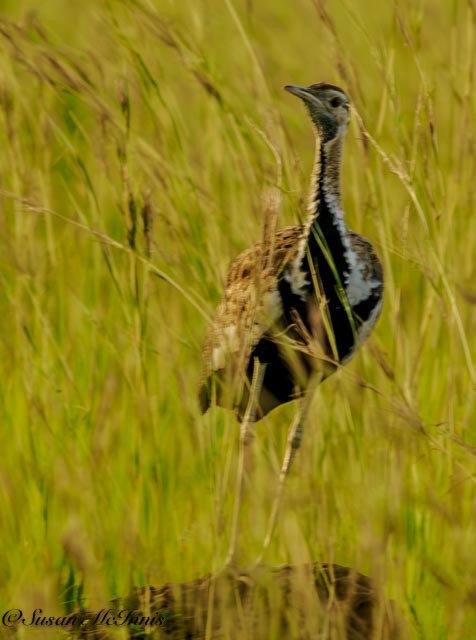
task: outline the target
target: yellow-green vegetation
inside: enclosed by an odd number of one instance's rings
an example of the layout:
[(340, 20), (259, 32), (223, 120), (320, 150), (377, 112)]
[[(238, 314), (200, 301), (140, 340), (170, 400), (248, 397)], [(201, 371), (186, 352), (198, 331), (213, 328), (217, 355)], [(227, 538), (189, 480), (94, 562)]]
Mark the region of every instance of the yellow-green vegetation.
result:
[[(301, 104), (282, 90), (283, 84), (327, 81), (344, 87), (356, 107), (345, 147), (343, 193), (349, 226), (372, 240), (385, 266), (385, 309), (372, 337), (352, 363), (319, 387), (266, 563), (338, 562), (370, 575), (401, 608), (414, 638), (470, 639), (476, 630), (476, 461), (474, 335), (476, 208), (476, 67), (474, 2), (443, 0), (399, 3), (248, 0), (83, 0), (79, 2), (2, 0), (0, 46), (0, 443), (1, 609), (41, 607), (52, 614), (73, 610), (84, 599), (94, 608), (136, 585), (186, 580), (218, 569), (225, 559), (230, 530), (239, 430), (234, 415), (218, 408), (201, 417), (196, 398), (202, 342), (208, 318), (220, 296), (229, 260), (263, 233), (263, 199), (270, 187), (281, 190), (280, 226), (303, 220), (314, 143), (310, 124)], [(243, 511), (240, 547), (243, 566), (259, 555), (294, 406), (278, 409), (257, 425), (255, 468)]]

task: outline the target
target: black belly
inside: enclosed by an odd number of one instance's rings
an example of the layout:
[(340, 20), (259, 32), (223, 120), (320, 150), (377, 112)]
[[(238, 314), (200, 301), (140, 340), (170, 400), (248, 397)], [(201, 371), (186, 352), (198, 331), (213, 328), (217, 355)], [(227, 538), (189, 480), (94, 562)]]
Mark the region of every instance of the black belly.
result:
[[(258, 413), (261, 418), (274, 408), (301, 396), (305, 391), (311, 374), (318, 369), (322, 381), (336, 369), (338, 364), (347, 358), (355, 348), (358, 337), (358, 329), (368, 318), (380, 300), (381, 292), (376, 292), (358, 305), (349, 312), (337, 294), (328, 297), (328, 314), (333, 328), (334, 340), (330, 340), (325, 331), (320, 338), (320, 345), (323, 353), (329, 358), (329, 362), (324, 363), (295, 351), (291, 362), (271, 335), (264, 335), (253, 350), (247, 367), (247, 378), (251, 384), (254, 364), (256, 358), (266, 366), (263, 382), (263, 386), (259, 401), (260, 408)], [(315, 316), (309, 311), (313, 304), (313, 300), (303, 300), (292, 293), (289, 283), (282, 279), (279, 289), (283, 302), (283, 308), (287, 310), (281, 329), (295, 324), (294, 313), (298, 314), (307, 332), (316, 338)], [(238, 412), (241, 418), (245, 410), (249, 394), (245, 391)], [(287, 335), (298, 341), (305, 342), (299, 330), (294, 329)]]
[(266, 366), (263, 383), (262, 397), (260, 401), (260, 414), (264, 415), (276, 406), (290, 401), (301, 395), (305, 388), (303, 381), (310, 376), (311, 368), (305, 358), (299, 358), (300, 375), (298, 376), (294, 368), (285, 357), (279, 345), (270, 337), (265, 336), (259, 342), (253, 351), (248, 365), (247, 376), (251, 382), (253, 372), (255, 357)]

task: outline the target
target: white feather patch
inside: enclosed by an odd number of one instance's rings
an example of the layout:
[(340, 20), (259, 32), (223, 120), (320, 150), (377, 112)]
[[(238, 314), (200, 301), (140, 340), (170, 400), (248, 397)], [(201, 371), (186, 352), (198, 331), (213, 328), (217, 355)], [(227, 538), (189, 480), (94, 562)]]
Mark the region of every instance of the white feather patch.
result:
[(233, 324), (224, 328), (222, 336), (223, 340), (221, 344), (212, 350), (212, 367), (214, 371), (225, 368), (226, 362), (227, 354), (237, 351), (239, 346), (237, 326)]

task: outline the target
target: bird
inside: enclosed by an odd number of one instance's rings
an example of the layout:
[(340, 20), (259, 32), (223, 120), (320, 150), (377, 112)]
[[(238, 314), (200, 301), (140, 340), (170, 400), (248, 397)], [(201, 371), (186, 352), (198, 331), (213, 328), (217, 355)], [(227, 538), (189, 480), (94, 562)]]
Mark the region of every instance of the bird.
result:
[(298, 411), (289, 431), (277, 492), (263, 548), (268, 546), (275, 526), (284, 484), (299, 446), (315, 388), (340, 367), (348, 363), (370, 334), (382, 310), (384, 283), (383, 268), (371, 242), (347, 227), (341, 200), (341, 165), (343, 145), (351, 114), (351, 103), (345, 92), (338, 86), (322, 82), (310, 86), (286, 85), (285, 89), (304, 103), (312, 123), (316, 147), (307, 218), (303, 224), (285, 227), (265, 234), (261, 240), (241, 253), (229, 266), (224, 294), (209, 325), (202, 352), (202, 368), (199, 389), (199, 400), (203, 414), (214, 404), (233, 409), (241, 423), (240, 452), (232, 533), (228, 561), (235, 561), (238, 532), (238, 516), (243, 496), (244, 480), (255, 423), (278, 406), (293, 401), (298, 402)]

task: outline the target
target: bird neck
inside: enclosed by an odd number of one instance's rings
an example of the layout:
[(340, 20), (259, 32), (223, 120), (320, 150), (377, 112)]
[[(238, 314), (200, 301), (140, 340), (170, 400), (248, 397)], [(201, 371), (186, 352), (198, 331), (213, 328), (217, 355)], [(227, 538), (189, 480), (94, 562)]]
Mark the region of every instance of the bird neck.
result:
[(341, 206), (340, 187), (341, 161), (342, 148), (345, 131), (343, 127), (331, 141), (322, 141), (320, 135), (316, 134), (316, 154), (311, 187), (308, 218), (304, 226), (299, 246), (289, 278), (293, 293), (305, 298), (309, 287), (313, 286), (313, 274), (317, 265), (324, 295), (328, 297), (335, 295), (336, 284), (342, 285), (346, 280), (355, 257), (350, 245), (349, 234), (344, 218), (344, 213)]
[[(316, 152), (309, 206), (309, 214), (306, 226), (305, 241), (308, 252), (317, 258), (321, 265), (327, 265), (335, 274), (336, 270), (341, 282), (349, 268), (349, 247), (348, 232), (341, 203), (340, 185), (342, 148), (346, 129), (342, 127), (334, 138), (328, 141), (322, 140), (321, 135), (316, 135)], [(335, 277), (331, 279), (335, 282)]]
[(320, 135), (316, 135), (316, 150), (310, 197), (308, 223), (310, 228), (317, 223), (324, 236), (331, 235), (337, 231), (341, 235), (347, 233), (341, 202), (341, 191), (340, 186), (342, 149), (345, 131), (341, 129), (336, 137), (324, 143)]

